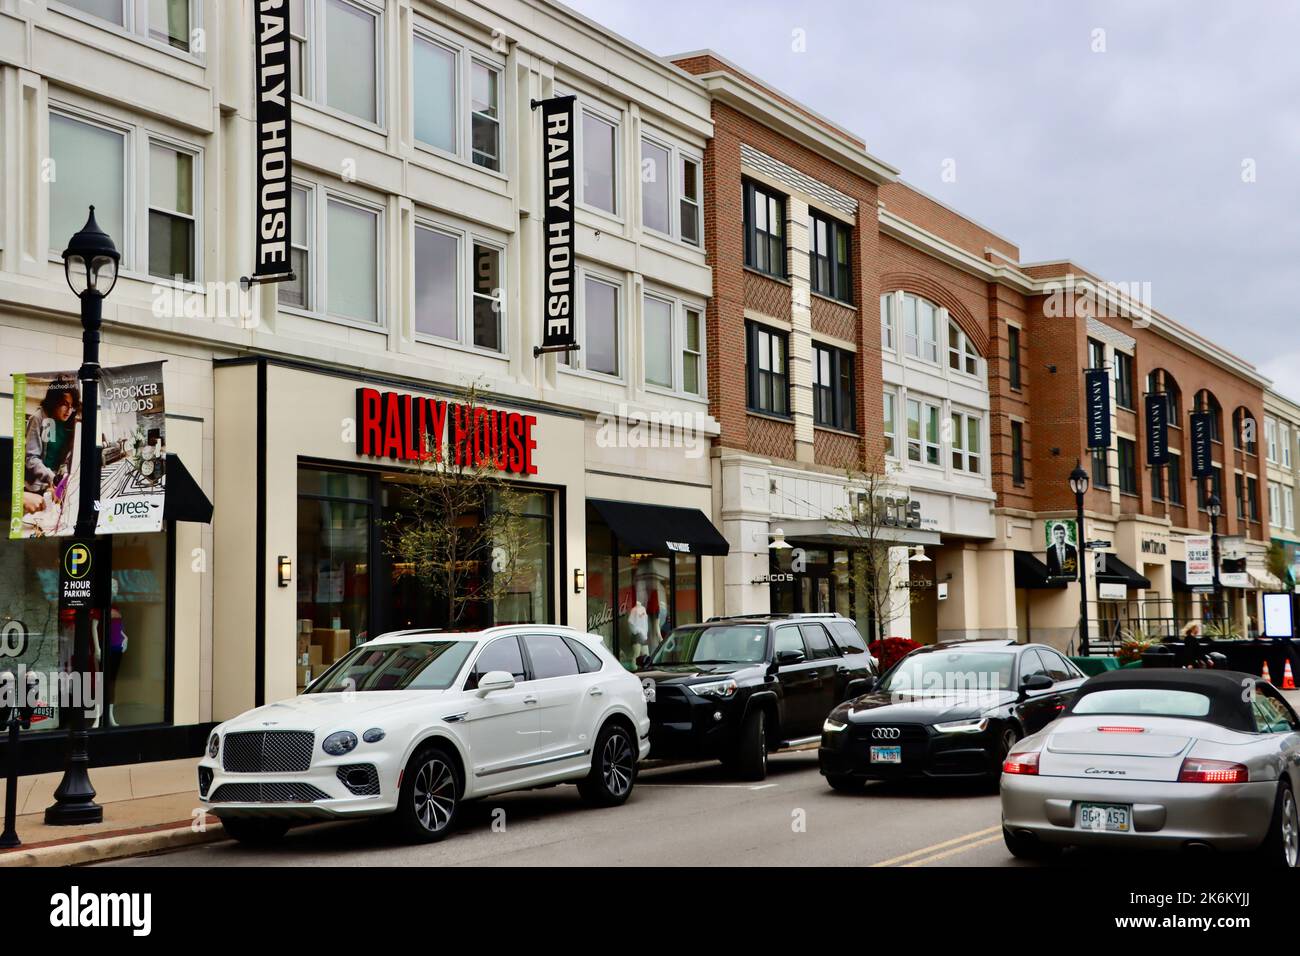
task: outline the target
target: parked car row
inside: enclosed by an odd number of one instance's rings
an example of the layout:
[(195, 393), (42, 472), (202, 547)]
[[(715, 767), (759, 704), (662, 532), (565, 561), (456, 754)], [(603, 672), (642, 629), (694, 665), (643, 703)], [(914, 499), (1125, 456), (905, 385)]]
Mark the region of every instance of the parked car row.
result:
[(836, 791), (861, 791), (870, 780), (957, 778), (1000, 780), (1004, 838), (1014, 856), (1043, 859), (1070, 845), (1146, 845), (1258, 849), (1269, 861), (1295, 867), (1300, 855), (1300, 718), (1267, 681), (1227, 671), (1124, 670), (1089, 679), (1053, 647), (1002, 640), (950, 642), (915, 649), (882, 674), (852, 620), (833, 614), (777, 614), (724, 618), (678, 627), (630, 674), (595, 636), (568, 628), (536, 625), (497, 627), (472, 634), (408, 631), (385, 635), (352, 650), (295, 698), (255, 709), (215, 728), (198, 770), (200, 799), (237, 840), (256, 843), (277, 839), (296, 821), (384, 815), (410, 841), (437, 841), (451, 831), (462, 802), (509, 791), (574, 781), (589, 804), (614, 807), (628, 800), (645, 757), (717, 759), (745, 780), (763, 779), (770, 750), (817, 741), (820, 771)]

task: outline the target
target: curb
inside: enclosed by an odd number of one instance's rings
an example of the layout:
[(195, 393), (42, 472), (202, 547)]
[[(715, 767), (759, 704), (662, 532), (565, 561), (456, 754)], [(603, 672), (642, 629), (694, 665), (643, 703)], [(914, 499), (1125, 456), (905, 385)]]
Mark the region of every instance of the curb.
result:
[(0, 867), (41, 866), (51, 867), (72, 866), (101, 862), (212, 842), (226, 838), (220, 823), (209, 823), (204, 831), (194, 831), (189, 823), (173, 828), (51, 845), (15, 850), (0, 854)]

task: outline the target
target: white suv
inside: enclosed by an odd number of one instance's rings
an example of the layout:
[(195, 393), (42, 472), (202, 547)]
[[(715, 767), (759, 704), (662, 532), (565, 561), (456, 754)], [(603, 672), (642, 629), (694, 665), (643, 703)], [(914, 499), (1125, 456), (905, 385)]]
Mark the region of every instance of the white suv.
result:
[(588, 802), (605, 807), (623, 803), (632, 791), (637, 762), (649, 752), (649, 720), (642, 686), (595, 637), (566, 627), (516, 624), (472, 633), (406, 631), (383, 635), (349, 652), (297, 697), (257, 708), (215, 727), (198, 770), (200, 800), (238, 841), (263, 842), (280, 838), (293, 821), (389, 814), (404, 837), (417, 842), (438, 841), (451, 829), (461, 800), (572, 780)]

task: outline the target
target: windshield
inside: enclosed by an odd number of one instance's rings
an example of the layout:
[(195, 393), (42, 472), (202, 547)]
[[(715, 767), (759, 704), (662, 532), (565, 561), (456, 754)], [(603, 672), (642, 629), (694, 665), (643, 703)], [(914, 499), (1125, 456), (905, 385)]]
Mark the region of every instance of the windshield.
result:
[(880, 690), (889, 693), (933, 693), (970, 692), (1011, 689), (1014, 666), (1014, 654), (952, 651), (911, 654), (898, 663), (884, 678)]
[(1095, 691), (1077, 698), (1072, 711), (1074, 715), (1102, 714), (1135, 716), (1204, 717), (1209, 714), (1211, 703), (1210, 698), (1204, 694), (1189, 691), (1147, 688), (1131, 688)]
[(651, 664), (716, 663), (756, 663), (766, 659), (766, 627), (761, 625), (716, 625), (712, 626), (685, 626), (675, 629), (656, 651), (652, 659)]
[(357, 647), (305, 692), (310, 694), (352, 691), (382, 691), (416, 689), (442, 690), (451, 686), (473, 646), (471, 641), (414, 641)]

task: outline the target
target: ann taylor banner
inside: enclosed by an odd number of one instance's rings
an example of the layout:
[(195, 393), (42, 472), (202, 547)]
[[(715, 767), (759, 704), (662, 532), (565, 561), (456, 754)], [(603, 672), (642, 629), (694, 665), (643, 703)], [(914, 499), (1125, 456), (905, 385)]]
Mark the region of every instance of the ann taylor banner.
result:
[(289, 189), (291, 160), (290, 22), (290, 0), (257, 0), (255, 25), (256, 71), (256, 159), (257, 167), (256, 228), (254, 277), (271, 279), (288, 278), (292, 271), (289, 256), (291, 230)]
[(1191, 476), (1196, 479), (1210, 477), (1213, 471), (1212, 456), (1213, 413), (1206, 411), (1196, 411), (1190, 415), (1191, 441)]
[(1109, 447), (1111, 439), (1110, 386), (1109, 373), (1104, 369), (1087, 369), (1085, 373), (1085, 391), (1087, 418), (1087, 445), (1089, 449)]
[(1168, 444), (1169, 410), (1170, 405), (1167, 394), (1153, 393), (1145, 396), (1145, 424), (1148, 465), (1158, 466), (1168, 464), (1170, 459), (1170, 453)]
[(574, 320), (575, 259), (574, 242), (574, 96), (562, 96), (541, 101), (543, 137), (544, 245), (544, 313), (543, 350), (566, 350), (576, 347)]
[(99, 508), (96, 530), (98, 534), (152, 532), (162, 529), (165, 491), (166, 440), (163, 363), (159, 361), (101, 370), (100, 389), (101, 406), (99, 423), (103, 442)]

